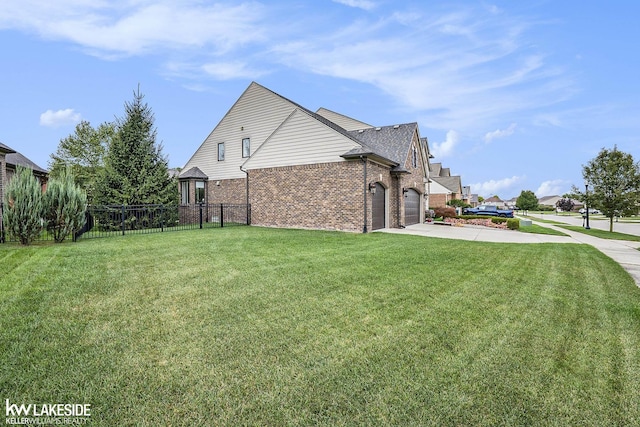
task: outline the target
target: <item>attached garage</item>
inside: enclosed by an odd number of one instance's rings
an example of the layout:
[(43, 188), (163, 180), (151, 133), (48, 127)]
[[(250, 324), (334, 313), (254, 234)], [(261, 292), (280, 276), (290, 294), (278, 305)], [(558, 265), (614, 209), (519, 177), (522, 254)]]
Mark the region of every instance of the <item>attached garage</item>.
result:
[(420, 195), (417, 191), (412, 189), (407, 189), (405, 195), (405, 216), (404, 225), (408, 226), (409, 225), (420, 223), (420, 211), (421, 213), (420, 204)]
[(385, 204), (385, 188), (379, 183), (375, 183), (375, 192), (372, 196), (372, 230), (382, 229), (386, 227)]

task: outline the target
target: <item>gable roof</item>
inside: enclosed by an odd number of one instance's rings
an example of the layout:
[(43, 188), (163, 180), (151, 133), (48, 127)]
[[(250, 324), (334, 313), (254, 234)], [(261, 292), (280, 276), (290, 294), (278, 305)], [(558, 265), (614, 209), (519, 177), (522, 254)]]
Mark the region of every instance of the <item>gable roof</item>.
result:
[(442, 168), (442, 164), (440, 163), (431, 163), (430, 166), (430, 172), (433, 178), (434, 177), (439, 177)]
[(440, 177), (433, 176), (431, 179), (454, 193), (461, 193), (462, 191), (461, 180), (461, 176), (450, 176)]
[(32, 170), (32, 171), (37, 172), (43, 174), (48, 174), (48, 171), (42, 168), (29, 159), (24, 156), (18, 152), (11, 153), (7, 153), (5, 158), (7, 165), (11, 165), (15, 167), (20, 166), (25, 167)]
[(484, 198), (484, 203), (488, 203), (486, 202), (492, 203), (499, 202), (503, 202), (503, 200), (496, 196), (492, 196), (492, 197), (485, 199)]
[(11, 153), (15, 153), (15, 150), (14, 150), (2, 143), (0, 143), (0, 153), (4, 153), (6, 154)]
[(349, 134), (371, 149), (373, 153), (393, 161), (399, 166), (403, 165), (406, 159), (414, 139), (413, 138), (417, 131), (417, 123), (412, 123), (364, 129), (349, 132)]
[(374, 127), (368, 124), (339, 113), (330, 110), (322, 107), (316, 111), (316, 114), (320, 115), (337, 124), (343, 128), (348, 131), (369, 128)]

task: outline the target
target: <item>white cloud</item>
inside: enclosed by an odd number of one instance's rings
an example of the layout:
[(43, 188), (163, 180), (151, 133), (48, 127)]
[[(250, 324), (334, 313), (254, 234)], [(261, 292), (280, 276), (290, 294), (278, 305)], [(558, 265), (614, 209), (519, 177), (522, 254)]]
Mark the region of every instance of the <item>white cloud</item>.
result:
[(363, 0), (332, 0), (336, 3), (337, 3), (352, 7), (367, 10), (372, 10), (376, 5), (373, 1)]
[(266, 72), (252, 69), (245, 63), (241, 62), (219, 62), (217, 63), (209, 63), (202, 66), (202, 69), (209, 75), (214, 77), (219, 80), (226, 80), (240, 78), (255, 79), (267, 73)]
[(543, 197), (557, 195), (561, 195), (567, 192), (570, 188), (569, 183), (563, 180), (557, 179), (542, 182), (539, 188), (534, 193), (539, 197)]
[(54, 3), (41, 0), (4, 0), (0, 5), (0, 28), (14, 28), (33, 31), (47, 38), (68, 41), (78, 44), (97, 56), (126, 56), (170, 50), (197, 49), (205, 48), (213, 54), (225, 53), (241, 45), (263, 39), (262, 27), (258, 24), (262, 17), (264, 8), (261, 4), (249, 1), (241, 4), (217, 4), (207, 5), (195, 0), (174, 1), (162, 0), (151, 3), (147, 1), (119, 2), (76, 0), (59, 0)]
[(533, 24), (515, 16), (508, 16), (497, 9), (467, 8), (448, 13), (422, 10), (419, 17), (401, 19), (395, 14), (373, 21), (362, 18), (340, 31), (335, 30), (293, 43), (279, 43), (273, 49), (274, 56), (287, 66), (319, 74), (371, 84), (398, 101), (403, 107), (426, 111), (430, 127), (478, 132), (483, 124), (501, 121), (519, 112), (550, 106), (564, 99), (572, 91), (573, 83), (558, 67), (547, 64), (547, 55), (535, 50), (525, 37), (526, 30)]
[(491, 180), (479, 183), (471, 184), (471, 190), (474, 194), (478, 194), (486, 198), (491, 197), (494, 195), (499, 195), (506, 192), (510, 193), (514, 193), (515, 185), (522, 181), (525, 177), (521, 176), (511, 176), (513, 177), (496, 180)]
[(76, 112), (72, 109), (66, 109), (62, 110), (55, 111), (51, 110), (48, 110), (40, 115), (40, 125), (48, 127), (55, 127), (54, 128), (67, 125), (72, 125), (80, 122), (81, 118), (81, 114)]
[(454, 148), (459, 141), (459, 136), (457, 132), (453, 130), (447, 132), (445, 141), (438, 143), (434, 143), (431, 150), (436, 158), (439, 159), (446, 157), (452, 154)]
[(494, 131), (486, 133), (484, 137), (484, 142), (488, 143), (492, 142), (495, 139), (503, 138), (512, 135), (515, 131), (516, 127), (516, 123), (512, 123), (507, 129), (502, 130), (498, 129)]

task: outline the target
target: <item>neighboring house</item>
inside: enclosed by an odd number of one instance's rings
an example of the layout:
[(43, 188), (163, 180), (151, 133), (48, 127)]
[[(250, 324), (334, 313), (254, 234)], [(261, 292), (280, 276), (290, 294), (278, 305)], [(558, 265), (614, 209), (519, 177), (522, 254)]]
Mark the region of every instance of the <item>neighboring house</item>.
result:
[(12, 149), (4, 144), (0, 143), (0, 202), (4, 201), (5, 188), (15, 174), (17, 166), (22, 166), (32, 170), (34, 175), (38, 180), (44, 193), (45, 192), (48, 179), (48, 172), (18, 152)]
[(501, 207), (505, 207), (505, 203), (503, 200), (496, 196), (492, 196), (492, 197), (485, 199), (483, 202), (484, 205), (488, 205), (495, 206), (501, 208)]
[(541, 205), (556, 208), (556, 203), (564, 197), (557, 195), (553, 195), (555, 196), (546, 196), (538, 199), (538, 204)]
[(429, 177), (429, 208), (441, 207), (445, 207), (450, 200), (463, 200), (463, 189), (461, 176), (451, 176), (450, 172), (450, 168), (443, 168), (441, 163), (430, 163), (431, 167)]
[(399, 226), (423, 222), (426, 184), (428, 178), (429, 156), (427, 143), (421, 140), (417, 123), (375, 127), (324, 108), (313, 112), (253, 81), (185, 165), (179, 177), (182, 204), (191, 204), (204, 199), (205, 203), (251, 203), (251, 224), (260, 226), (364, 231)]

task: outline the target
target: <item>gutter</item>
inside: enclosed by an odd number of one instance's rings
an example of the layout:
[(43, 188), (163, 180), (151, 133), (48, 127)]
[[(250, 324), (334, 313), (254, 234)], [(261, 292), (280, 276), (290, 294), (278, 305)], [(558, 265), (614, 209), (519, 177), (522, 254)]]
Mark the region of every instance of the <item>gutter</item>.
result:
[(358, 157), (363, 161), (363, 188), (364, 210), (364, 214), (363, 233), (368, 233), (368, 229), (367, 200), (367, 157), (362, 155)]

